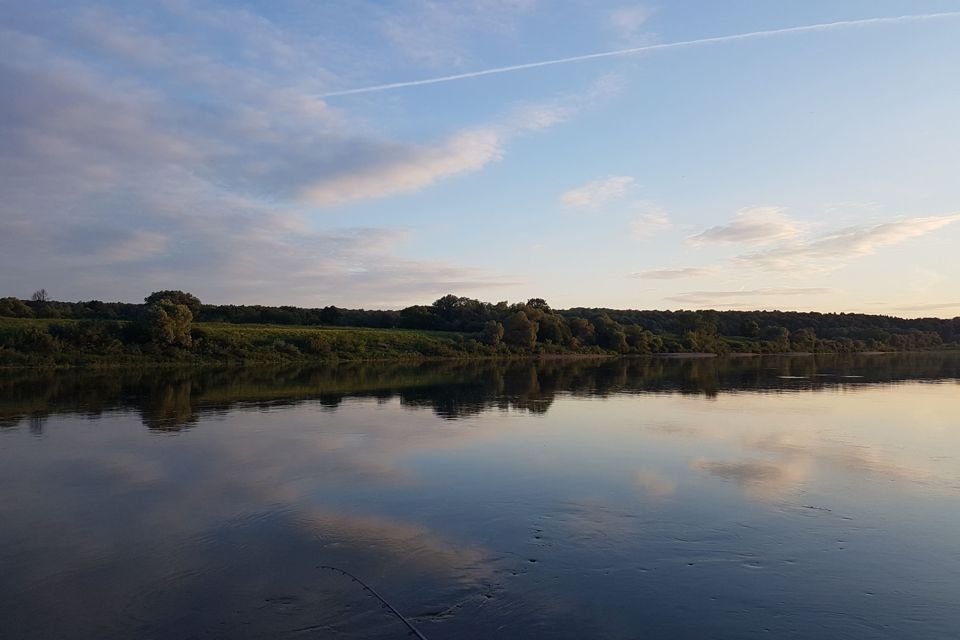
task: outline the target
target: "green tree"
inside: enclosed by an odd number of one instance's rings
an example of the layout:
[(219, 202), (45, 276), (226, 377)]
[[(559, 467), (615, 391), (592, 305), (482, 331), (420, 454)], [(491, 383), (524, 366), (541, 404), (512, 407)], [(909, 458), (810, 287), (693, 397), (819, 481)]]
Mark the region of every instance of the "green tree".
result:
[(592, 321), (596, 334), (597, 344), (603, 348), (620, 353), (626, 352), (627, 348), (627, 342), (626, 335), (622, 326), (618, 323), (612, 320), (606, 313), (594, 317)]
[(319, 316), (321, 323), (328, 325), (335, 325), (340, 322), (342, 315), (342, 311), (335, 306), (328, 306), (321, 309)]
[(591, 346), (596, 344), (597, 335), (594, 326), (587, 319), (580, 317), (574, 317), (569, 322), (569, 326), (573, 336), (581, 346)]
[(562, 317), (551, 314), (547, 314), (540, 319), (537, 337), (537, 341), (541, 343), (551, 343), (557, 345), (565, 345), (571, 343), (572, 335), (570, 329)]
[(526, 314), (522, 311), (519, 311), (507, 317), (503, 324), (504, 330), (503, 341), (507, 344), (513, 347), (525, 349), (531, 349), (536, 343), (538, 324), (530, 320)]
[(169, 300), (163, 299), (148, 306), (144, 320), (144, 328), (151, 341), (159, 345), (188, 348), (192, 345), (191, 328), (193, 315), (189, 307), (183, 304), (178, 304)]
[(452, 294), (448, 294), (433, 302), (432, 306), (438, 315), (443, 318), (449, 320), (455, 317), (458, 311), (463, 305), (466, 299)]
[(628, 325), (623, 328), (629, 350), (634, 353), (644, 354), (655, 353), (662, 350), (662, 340), (651, 332), (638, 325)]
[(145, 304), (151, 305), (165, 301), (172, 303), (186, 306), (190, 311), (193, 316), (198, 315), (202, 307), (202, 303), (197, 297), (192, 294), (178, 290), (164, 290), (153, 292), (145, 298)]
[(763, 338), (767, 343), (767, 350), (779, 352), (786, 352), (790, 350), (790, 332), (787, 328), (779, 326), (769, 326), (763, 329)]
[(551, 309), (547, 302), (542, 298), (532, 298), (527, 301), (526, 306), (533, 308), (539, 309), (545, 312), (550, 312)]
[(760, 325), (754, 320), (746, 320), (742, 323), (740, 332), (742, 336), (756, 338), (760, 336)]
[(0, 298), (0, 316), (7, 317), (18, 317), (22, 318), (33, 317), (33, 311), (24, 302), (17, 298), (13, 297)]
[(812, 329), (801, 329), (792, 333), (790, 337), (791, 344), (794, 351), (811, 352), (815, 351), (817, 338), (816, 335)]
[(481, 341), (485, 344), (491, 346), (498, 346), (501, 342), (504, 336), (504, 327), (501, 323), (491, 319), (484, 324), (481, 336)]

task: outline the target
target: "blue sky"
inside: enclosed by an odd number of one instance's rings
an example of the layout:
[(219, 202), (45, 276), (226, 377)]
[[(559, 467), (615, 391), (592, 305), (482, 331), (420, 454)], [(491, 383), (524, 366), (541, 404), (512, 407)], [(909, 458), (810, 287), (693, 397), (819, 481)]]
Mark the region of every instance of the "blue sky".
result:
[[(427, 302), (449, 292), (495, 301), (544, 297), (555, 307), (792, 309), (948, 316), (960, 315), (960, 81), (960, 1), (655, 2), (645, 3), (525, 0), (225, 3), (175, 0), (142, 3), (0, 2), (0, 225), (0, 290), (24, 297), (43, 286), (57, 299), (137, 300), (156, 288), (187, 288), (208, 302), (394, 307)], [(376, 87), (638, 47), (638, 52), (386, 89)]]

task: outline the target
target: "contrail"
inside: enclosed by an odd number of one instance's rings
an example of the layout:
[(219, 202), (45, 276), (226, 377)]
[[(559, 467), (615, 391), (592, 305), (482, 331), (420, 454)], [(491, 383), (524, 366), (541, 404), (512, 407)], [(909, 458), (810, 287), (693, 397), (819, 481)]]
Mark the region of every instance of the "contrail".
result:
[(610, 57), (626, 56), (638, 53), (776, 36), (786, 34), (823, 31), (853, 27), (960, 17), (960, 11), (925, 14), (918, 14), (839, 21), (744, 33), (636, 47), (507, 66), (424, 79), (383, 84), (329, 92), (317, 95), (321, 98), (328, 98), (450, 82), (465, 79), (506, 73), (542, 67)]

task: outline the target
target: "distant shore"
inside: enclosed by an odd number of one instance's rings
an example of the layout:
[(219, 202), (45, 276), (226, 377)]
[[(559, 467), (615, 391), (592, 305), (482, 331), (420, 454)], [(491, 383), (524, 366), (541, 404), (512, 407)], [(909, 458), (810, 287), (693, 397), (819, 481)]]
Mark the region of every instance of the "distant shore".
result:
[(466, 360), (527, 358), (550, 359), (633, 357), (649, 356), (673, 359), (697, 359), (728, 355), (742, 357), (777, 354), (805, 357), (821, 353), (879, 353), (899, 351), (949, 350), (960, 347), (960, 319), (900, 319), (883, 316), (766, 311), (653, 311), (577, 308), (556, 310), (537, 297), (522, 303), (490, 303), (449, 295), (432, 303), (395, 310), (208, 305), (185, 291), (169, 290), (150, 293), (142, 303), (54, 302), (39, 295), (31, 301), (0, 297), (0, 367), (88, 367), (257, 363), (423, 360), (439, 359)]

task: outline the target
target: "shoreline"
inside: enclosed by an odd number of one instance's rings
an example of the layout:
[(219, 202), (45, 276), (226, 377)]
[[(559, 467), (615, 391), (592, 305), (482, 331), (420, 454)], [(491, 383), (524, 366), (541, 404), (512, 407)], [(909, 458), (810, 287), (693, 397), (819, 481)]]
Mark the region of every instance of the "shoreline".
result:
[(410, 364), (435, 363), (575, 361), (589, 360), (604, 361), (641, 359), (692, 360), (786, 357), (808, 358), (812, 357), (877, 356), (902, 354), (957, 353), (958, 349), (931, 349), (927, 350), (828, 352), (779, 352), (775, 353), (731, 352), (720, 354), (705, 352), (678, 352), (647, 354), (523, 354), (505, 356), (425, 357), (343, 358), (326, 359), (322, 358), (308, 358), (277, 360), (171, 360), (50, 364), (0, 365), (0, 376), (5, 372), (36, 370), (72, 370), (97, 371), (123, 369), (187, 368), (237, 368), (306, 365), (341, 365), (363, 363), (406, 363)]

